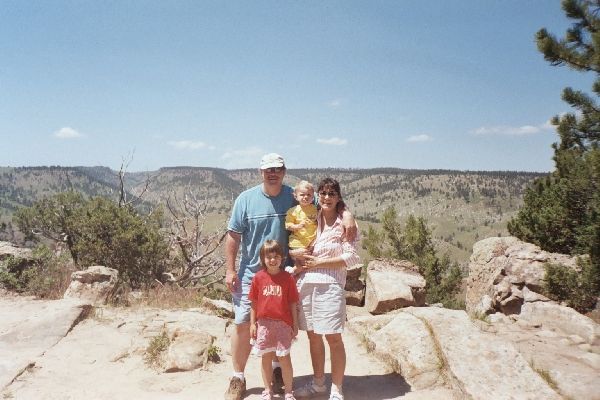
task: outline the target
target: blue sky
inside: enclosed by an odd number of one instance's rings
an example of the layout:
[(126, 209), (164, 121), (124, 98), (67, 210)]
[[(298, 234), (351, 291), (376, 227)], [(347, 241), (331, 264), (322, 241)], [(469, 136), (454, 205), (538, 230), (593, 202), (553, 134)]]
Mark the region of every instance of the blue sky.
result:
[(0, 4), (0, 166), (74, 165), (102, 165), (116, 168), (133, 153), (129, 169), (135, 171), (178, 165), (232, 168), (256, 167), (262, 154), (275, 151), (285, 156), (288, 167), (391, 167), (429, 169), (552, 171), (552, 144), (558, 137), (547, 121), (554, 115), (571, 111), (559, 97), (565, 85), (589, 92), (593, 76), (549, 65), (535, 48), (534, 33), (544, 26), (560, 37), (570, 25), (557, 0), (317, 1), (39, 1), (4, 0)]

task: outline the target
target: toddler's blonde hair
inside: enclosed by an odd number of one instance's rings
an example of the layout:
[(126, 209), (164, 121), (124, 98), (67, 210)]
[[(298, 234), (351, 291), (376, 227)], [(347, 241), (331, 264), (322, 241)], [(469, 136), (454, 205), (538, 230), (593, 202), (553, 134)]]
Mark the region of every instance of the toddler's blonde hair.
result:
[(296, 192), (301, 189), (308, 189), (314, 192), (314, 186), (309, 182), (305, 180), (301, 180), (296, 184), (294, 188), (294, 192)]

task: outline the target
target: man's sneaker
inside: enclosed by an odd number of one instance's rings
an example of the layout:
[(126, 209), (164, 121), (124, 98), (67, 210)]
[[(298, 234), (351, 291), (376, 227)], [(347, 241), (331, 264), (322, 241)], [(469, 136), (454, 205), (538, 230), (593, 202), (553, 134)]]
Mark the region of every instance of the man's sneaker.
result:
[(298, 398), (307, 397), (311, 397), (319, 394), (323, 394), (327, 392), (327, 388), (325, 384), (321, 385), (316, 384), (313, 379), (310, 382), (298, 389), (294, 391), (294, 395)]
[(234, 376), (230, 380), (228, 389), (225, 394), (224, 399), (227, 400), (241, 400), (246, 390), (246, 381)]
[(285, 400), (296, 400), (296, 399), (293, 393), (286, 393), (284, 399)]
[(272, 388), (273, 392), (278, 394), (282, 394), (285, 392), (284, 388), (284, 384), (283, 380), (281, 367), (276, 367), (273, 369), (272, 382)]
[(266, 389), (261, 393), (261, 400), (273, 400), (273, 393), (270, 391)]

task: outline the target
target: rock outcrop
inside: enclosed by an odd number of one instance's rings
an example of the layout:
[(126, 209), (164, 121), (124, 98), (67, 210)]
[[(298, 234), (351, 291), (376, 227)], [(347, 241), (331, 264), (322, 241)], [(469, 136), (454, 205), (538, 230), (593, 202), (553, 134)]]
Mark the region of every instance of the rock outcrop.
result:
[(418, 272), (418, 267), (407, 261), (375, 259), (368, 264), (366, 285), (365, 306), (370, 313), (375, 314), (381, 314), (404, 307), (413, 306), (420, 306), (425, 304), (425, 289), (426, 281)]
[(553, 390), (509, 341), (480, 330), (471, 321), (465, 312), (433, 307), (409, 307), (401, 310), (393, 316), (359, 317), (350, 321), (349, 326), (355, 331), (361, 334), (375, 353), (386, 359), (391, 360), (391, 364), (407, 381), (413, 387), (421, 389), (439, 386), (450, 386), (457, 392), (462, 393), (461, 398), (488, 400), (486, 399), (561, 399), (560, 395)]
[(514, 237), (493, 237), (475, 243), (468, 268), (469, 272), (467, 280), (466, 301), (467, 312), (471, 314), (490, 314), (498, 311), (507, 314), (519, 314), (524, 303), (550, 301), (541, 294), (545, 272), (544, 263), (560, 264), (577, 270), (576, 258), (561, 254), (547, 252), (532, 244), (521, 241)]
[(75, 298), (93, 305), (97, 305), (104, 304), (109, 296), (112, 292), (117, 282), (118, 271), (114, 269), (103, 266), (91, 266), (85, 270), (73, 272), (71, 277), (72, 281), (64, 294), (64, 299)]
[(0, 241), (0, 261), (1, 261), (9, 257), (13, 257), (18, 259), (31, 260), (32, 258), (32, 253), (31, 249), (26, 248), (18, 247), (13, 244), (9, 242)]
[(347, 268), (347, 273), (345, 289), (346, 304), (354, 306), (363, 306), (365, 299), (365, 284), (360, 278), (362, 271), (362, 264)]
[(75, 324), (89, 312), (90, 308), (74, 300), (39, 301), (27, 298), (17, 300), (0, 298), (0, 313), (2, 317), (0, 323), (0, 390), (10, 383), (25, 370), (32, 362), (65, 337)]

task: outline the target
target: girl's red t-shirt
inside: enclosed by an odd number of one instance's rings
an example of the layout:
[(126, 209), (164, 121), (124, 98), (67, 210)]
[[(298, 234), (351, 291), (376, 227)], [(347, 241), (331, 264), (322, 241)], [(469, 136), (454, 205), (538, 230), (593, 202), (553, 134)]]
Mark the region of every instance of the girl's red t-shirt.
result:
[(281, 271), (275, 275), (270, 274), (263, 269), (256, 273), (252, 281), (248, 299), (256, 306), (256, 319), (265, 318), (283, 321), (293, 327), (293, 321), (289, 305), (298, 302), (299, 298), (295, 280), (289, 272)]

